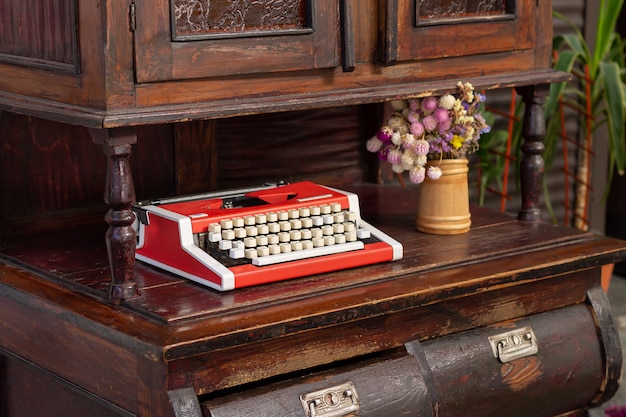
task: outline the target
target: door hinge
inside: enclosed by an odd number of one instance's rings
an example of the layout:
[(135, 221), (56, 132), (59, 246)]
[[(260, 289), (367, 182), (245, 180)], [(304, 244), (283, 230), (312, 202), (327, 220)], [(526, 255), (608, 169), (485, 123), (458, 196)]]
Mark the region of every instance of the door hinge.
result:
[(130, 4), (129, 9), (129, 22), (130, 30), (134, 32), (136, 29), (136, 6), (134, 1), (133, 0)]

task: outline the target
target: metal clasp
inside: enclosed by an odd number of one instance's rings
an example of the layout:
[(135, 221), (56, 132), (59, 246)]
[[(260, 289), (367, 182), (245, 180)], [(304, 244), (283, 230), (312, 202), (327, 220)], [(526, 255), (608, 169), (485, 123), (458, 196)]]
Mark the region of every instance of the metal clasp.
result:
[(504, 333), (499, 334), (488, 338), (491, 345), (492, 351), (495, 357), (499, 359), (503, 364), (514, 360), (536, 354), (538, 351), (537, 339), (530, 325), (522, 328), (517, 329)]
[(340, 385), (325, 389), (301, 395), (300, 399), (307, 417), (342, 417), (355, 412), (359, 410), (358, 396), (356, 392), (354, 384), (350, 381)]

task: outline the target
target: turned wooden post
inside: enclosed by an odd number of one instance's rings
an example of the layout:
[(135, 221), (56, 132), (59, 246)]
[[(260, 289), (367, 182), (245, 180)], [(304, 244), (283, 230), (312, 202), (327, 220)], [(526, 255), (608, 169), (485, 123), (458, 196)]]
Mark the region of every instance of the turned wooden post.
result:
[(91, 129), (90, 132), (94, 142), (102, 146), (108, 161), (104, 200), (111, 207), (104, 218), (109, 226), (105, 236), (111, 271), (111, 281), (109, 289), (109, 300), (115, 303), (138, 295), (138, 290), (134, 278), (135, 251), (136, 245), (136, 234), (132, 226), (134, 217), (131, 207), (135, 200), (135, 192), (130, 167), (129, 159), (131, 152), (131, 145), (137, 142), (136, 128), (132, 127), (110, 129)]
[(522, 198), (522, 207), (518, 215), (518, 220), (531, 221), (541, 221), (541, 210), (539, 206), (544, 170), (544, 161), (542, 155), (545, 148), (543, 141), (546, 133), (546, 129), (543, 105), (549, 92), (550, 84), (542, 84), (533, 86), (518, 87), (517, 92), (522, 96), (525, 106), (522, 134), (524, 142), (521, 148), (523, 154), (520, 169), (520, 175)]

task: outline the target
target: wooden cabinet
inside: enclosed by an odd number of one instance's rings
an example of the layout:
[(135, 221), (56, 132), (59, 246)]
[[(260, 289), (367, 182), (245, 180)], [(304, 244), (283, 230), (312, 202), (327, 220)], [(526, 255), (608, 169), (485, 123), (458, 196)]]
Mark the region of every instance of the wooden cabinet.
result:
[[(480, 357), (500, 376), (515, 376), (514, 381), (538, 381), (534, 388), (499, 377), (493, 384), (478, 382), (480, 395), (488, 397), (493, 386), (504, 393), (501, 403), (475, 402), (466, 415), (502, 415), (510, 398), (523, 406), (522, 415), (555, 415), (599, 404), (614, 394), (621, 368), (621, 352), (615, 345), (614, 327), (598, 285), (601, 266), (626, 257), (624, 242), (542, 224), (539, 203), (543, 166), (543, 103), (551, 83), (568, 77), (551, 69), (551, 1), (503, 0), (458, 2), (451, 0), (268, 0), (251, 2), (216, 0), (7, 0), (0, 2), (0, 113), (2, 173), (0, 184), (3, 197), (29, 183), (27, 198), (65, 192), (58, 183), (102, 180), (107, 213), (104, 221), (84, 222), (82, 207), (63, 219), (45, 212), (32, 221), (13, 222), (23, 204), (1, 205), (0, 230), (12, 239), (0, 239), (0, 403), (8, 416), (85, 414), (126, 416), (231, 415), (241, 397), (252, 408), (269, 398), (285, 397), (290, 404), (275, 402), (279, 409), (307, 413), (292, 395), (302, 380), (311, 393), (323, 388), (318, 381), (368, 377), (370, 370), (383, 382), (389, 369), (406, 382), (398, 392), (414, 397), (406, 403), (435, 414), (436, 390), (450, 382), (433, 369), (455, 359), (454, 355), (438, 362), (438, 346), (458, 346), (448, 336), (469, 340), (512, 325), (540, 323), (542, 356), (529, 359), (529, 367), (509, 368), (490, 355)], [(522, 202), (518, 218), (474, 208), (472, 231), (459, 237), (431, 237), (414, 232), (415, 195), (388, 185), (348, 184), (364, 177), (337, 168), (332, 185), (343, 182), (362, 197), (363, 216), (402, 242), (406, 253), (401, 261), (299, 279), (222, 294), (134, 261), (136, 237), (132, 227), (136, 185), (130, 172), (140, 173), (141, 183), (164, 182), (170, 177), (198, 188), (216, 185), (210, 181), (194, 183), (192, 175), (217, 171), (216, 142), (225, 140), (223, 119), (234, 125), (244, 117), (283, 113), (297, 120), (276, 133), (302, 138), (297, 129), (325, 124), (325, 145), (347, 137), (345, 120), (334, 120), (334, 109), (355, 109), (353, 141), (364, 139), (379, 122), (376, 105), (392, 99), (436, 95), (455, 90), (458, 81), (471, 82), (477, 89), (516, 88), (525, 104), (521, 168)], [(256, 153), (236, 152), (242, 180), (263, 181), (247, 162), (265, 149), (252, 128), (230, 149), (254, 149)], [(391, 393), (382, 409), (371, 388), (356, 386), (364, 401), (362, 415), (397, 415), (401, 401)], [(564, 339), (583, 345), (564, 356), (562, 367), (550, 367), (548, 376), (524, 370), (554, 362)], [(57, 176), (27, 178), (39, 163), (28, 150), (61, 162), (44, 166), (63, 171)], [(547, 337), (545, 315), (553, 310), (566, 327), (554, 337)], [(551, 408), (542, 409), (530, 400), (548, 391), (557, 395)], [(93, 142), (105, 151), (100, 166), (89, 148)], [(362, 172), (378, 172), (376, 164), (350, 164)], [(559, 369), (576, 368), (577, 382), (563, 377)], [(317, 112), (304, 124), (298, 122), (298, 111)], [(587, 330), (582, 341), (571, 337), (579, 324)], [(300, 153), (318, 151), (318, 139)], [(452, 381), (462, 388), (471, 374)], [(270, 386), (277, 395), (256, 392)], [(38, 401), (45, 387), (50, 387), (45, 401)], [(273, 117), (263, 128), (277, 129)]]

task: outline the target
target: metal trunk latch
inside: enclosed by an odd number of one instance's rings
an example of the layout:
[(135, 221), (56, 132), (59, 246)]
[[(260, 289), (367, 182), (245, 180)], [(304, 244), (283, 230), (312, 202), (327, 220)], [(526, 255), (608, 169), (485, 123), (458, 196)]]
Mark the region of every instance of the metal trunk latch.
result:
[(359, 410), (358, 397), (353, 383), (349, 380), (348, 382), (329, 388), (301, 395), (300, 399), (307, 417), (342, 417), (355, 412)]
[(520, 328), (496, 335), (488, 338), (491, 345), (492, 351), (495, 357), (499, 359), (503, 364), (514, 360), (536, 354), (538, 350), (537, 340), (535, 334), (530, 326)]

